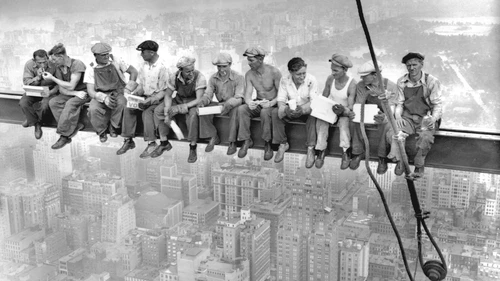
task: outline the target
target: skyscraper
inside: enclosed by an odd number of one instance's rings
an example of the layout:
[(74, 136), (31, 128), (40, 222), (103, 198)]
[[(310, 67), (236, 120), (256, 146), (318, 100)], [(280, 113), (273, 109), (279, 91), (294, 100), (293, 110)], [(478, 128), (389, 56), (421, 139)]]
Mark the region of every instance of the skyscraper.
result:
[(41, 140), (38, 141), (34, 150), (33, 153), (35, 172), (35, 177), (37, 181), (45, 182), (54, 184), (60, 191), (62, 187), (62, 178), (72, 173), (73, 168), (70, 149), (53, 150), (50, 145), (55, 142), (57, 136), (54, 131), (48, 131)]
[(102, 209), (102, 234), (101, 238), (103, 242), (122, 242), (124, 237), (127, 235), (128, 231), (136, 227), (136, 220), (133, 202), (128, 196), (117, 194), (104, 203)]
[(357, 281), (359, 277), (368, 277), (369, 261), (369, 242), (365, 241), (354, 241), (350, 239), (345, 239), (347, 240), (338, 242), (339, 250), (338, 252), (339, 260), (338, 266), (339, 264), (338, 276), (337, 280), (353, 281)]
[(192, 202), (197, 199), (197, 184), (196, 175), (181, 173), (177, 172), (177, 165), (175, 164), (160, 166), (160, 184), (161, 192), (171, 199), (179, 200), (183, 201), (184, 207), (186, 207)]
[(94, 157), (101, 159), (101, 168), (104, 170), (110, 171), (112, 174), (121, 176), (125, 181), (125, 185), (132, 185), (136, 184), (137, 180), (137, 170), (135, 166), (136, 161), (136, 157), (133, 152), (131, 153), (126, 153), (120, 156), (116, 155), (116, 151), (121, 147), (121, 144), (110, 140), (109, 142), (98, 144), (91, 144), (89, 147), (89, 156)]
[(240, 226), (241, 230), (240, 235), (240, 256), (248, 259), (249, 263), (250, 280), (255, 281), (263, 281), (270, 278), (270, 271), (271, 267), (270, 262), (270, 221), (259, 218), (245, 221), (244, 225)]

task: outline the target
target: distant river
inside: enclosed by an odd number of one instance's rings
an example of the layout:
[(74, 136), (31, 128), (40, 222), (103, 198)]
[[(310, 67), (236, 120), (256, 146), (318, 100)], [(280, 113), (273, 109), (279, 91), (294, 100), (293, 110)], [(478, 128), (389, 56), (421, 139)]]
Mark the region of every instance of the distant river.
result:
[(419, 20), (433, 22), (444, 22), (452, 24), (453, 23), (468, 23), (489, 24), (500, 24), (500, 17), (416, 17), (412, 19)]

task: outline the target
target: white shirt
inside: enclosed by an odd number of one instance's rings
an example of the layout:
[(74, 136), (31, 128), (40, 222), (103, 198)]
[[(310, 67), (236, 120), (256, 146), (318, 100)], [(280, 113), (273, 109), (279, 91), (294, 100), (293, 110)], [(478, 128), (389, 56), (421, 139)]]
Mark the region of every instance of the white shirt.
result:
[(168, 79), (170, 75), (170, 70), (166, 62), (159, 58), (155, 63), (151, 65), (145, 61), (140, 65), (139, 69), (138, 82), (142, 87), (144, 91), (144, 96), (151, 96), (159, 92), (167, 89), (168, 85)]
[(317, 95), (317, 91), (318, 87), (316, 78), (312, 75), (306, 72), (306, 76), (304, 82), (297, 88), (290, 74), (287, 76), (281, 78), (277, 97), (277, 101), (286, 103), (289, 100), (295, 99), (298, 105), (303, 105), (307, 103), (312, 101)]

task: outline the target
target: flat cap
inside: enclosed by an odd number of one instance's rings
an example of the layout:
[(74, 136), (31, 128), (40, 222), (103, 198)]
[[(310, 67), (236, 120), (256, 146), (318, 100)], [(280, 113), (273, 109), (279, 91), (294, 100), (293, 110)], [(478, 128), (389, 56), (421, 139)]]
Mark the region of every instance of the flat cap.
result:
[(414, 52), (409, 52), (408, 54), (403, 57), (401, 62), (405, 65), (408, 60), (415, 58), (422, 60), (424, 60), (425, 57), (422, 54)]
[(182, 56), (178, 61), (176, 65), (177, 68), (182, 68), (187, 66), (192, 65), (195, 63), (196, 59), (194, 57), (186, 56)]
[[(361, 76), (365, 76), (370, 74), (374, 72), (376, 72), (376, 70), (375, 68), (372, 60), (366, 62), (358, 68), (358, 74)], [(381, 72), (383, 68), (383, 67), (382, 63), (378, 62), (377, 63), (378, 67)]]
[(108, 44), (106, 43), (100, 42), (95, 44), (91, 47), (91, 49), (92, 53), (97, 54), (104, 54), (109, 53), (112, 51), (112, 47)]
[(352, 63), (347, 56), (338, 54), (333, 54), (330, 60), (329, 61), (337, 65), (348, 68), (350, 68), (354, 65)]
[(215, 65), (227, 65), (231, 63), (232, 63), (232, 58), (230, 54), (221, 52), (213, 59), (212, 64)]
[(155, 41), (149, 40), (147, 40), (138, 45), (139, 46), (135, 49), (139, 51), (148, 50), (156, 52), (158, 51), (159, 46)]
[(263, 48), (259, 47), (250, 47), (244, 52), (243, 56), (251, 57), (260, 56), (264, 56), (266, 55), (266, 51)]

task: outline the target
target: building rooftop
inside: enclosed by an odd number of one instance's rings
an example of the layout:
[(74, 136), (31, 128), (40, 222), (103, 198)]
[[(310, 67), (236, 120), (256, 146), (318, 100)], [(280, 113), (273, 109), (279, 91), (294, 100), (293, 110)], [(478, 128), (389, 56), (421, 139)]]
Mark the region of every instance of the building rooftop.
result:
[(168, 198), (165, 194), (155, 191), (148, 191), (139, 197), (135, 204), (135, 209), (139, 211), (149, 211), (158, 214), (164, 213), (164, 209), (167, 209), (177, 204), (179, 201)]
[(137, 278), (138, 280), (142, 280), (153, 281), (159, 274), (159, 270), (155, 268), (142, 268), (140, 269), (135, 269), (127, 274), (126, 277)]
[(198, 199), (193, 202), (182, 211), (188, 212), (203, 213), (207, 212), (211, 210), (215, 207), (219, 205), (219, 203), (218, 202), (203, 200)]

